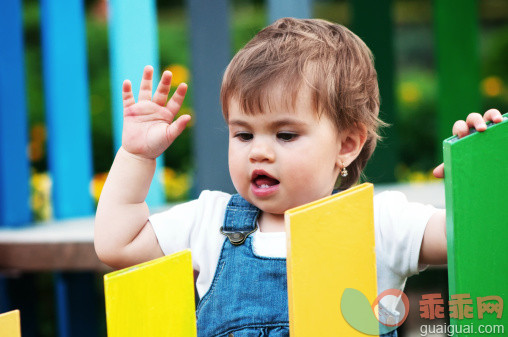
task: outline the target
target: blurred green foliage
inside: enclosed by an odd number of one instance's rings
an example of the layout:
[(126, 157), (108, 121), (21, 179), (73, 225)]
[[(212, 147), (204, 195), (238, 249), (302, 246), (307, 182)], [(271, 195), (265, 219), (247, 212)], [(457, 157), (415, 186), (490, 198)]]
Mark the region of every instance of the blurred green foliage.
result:
[(436, 96), (437, 92), (435, 75), (430, 72), (426, 72), (419, 69), (407, 69), (403, 73), (399, 73), (399, 78), (397, 82), (396, 93), (398, 100), (398, 115), (395, 127), (401, 140), (400, 145), (400, 162), (408, 166), (413, 170), (420, 171), (426, 171), (436, 165), (435, 152), (437, 140)]

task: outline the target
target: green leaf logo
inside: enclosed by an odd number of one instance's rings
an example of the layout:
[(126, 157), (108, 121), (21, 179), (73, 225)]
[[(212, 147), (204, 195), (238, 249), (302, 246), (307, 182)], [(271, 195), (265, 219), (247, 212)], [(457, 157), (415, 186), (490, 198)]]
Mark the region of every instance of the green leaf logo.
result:
[[(344, 318), (350, 326), (359, 331), (368, 335), (377, 335), (387, 333), (393, 331), (405, 321), (409, 312), (409, 302), (407, 297), (401, 290), (395, 289), (389, 289), (382, 292), (374, 301), (371, 305), (365, 295), (359, 290), (351, 288), (346, 288), (343, 293), (341, 299), (341, 311)], [(401, 297), (404, 308), (404, 317), (398, 321), (385, 310), (379, 313), (380, 300), (384, 297), (389, 295)]]

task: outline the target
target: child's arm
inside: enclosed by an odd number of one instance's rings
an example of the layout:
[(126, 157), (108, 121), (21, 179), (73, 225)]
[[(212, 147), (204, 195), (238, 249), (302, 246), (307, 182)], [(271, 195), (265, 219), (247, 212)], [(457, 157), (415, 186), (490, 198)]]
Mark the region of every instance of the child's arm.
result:
[(149, 211), (145, 201), (155, 170), (157, 157), (162, 154), (181, 133), (190, 119), (189, 115), (184, 115), (173, 121), (183, 102), (188, 87), (182, 83), (166, 105), (172, 75), (169, 71), (164, 72), (153, 98), (151, 97), (153, 69), (148, 65), (144, 70), (137, 104), (135, 101), (129, 80), (123, 83), (124, 120), (122, 138), (122, 145), (115, 158), (100, 197), (96, 214), (94, 240), (96, 252), (101, 261), (115, 268), (121, 268), (163, 256), (153, 229), (148, 219)]
[[(420, 251), (419, 264), (443, 264), (447, 262), (446, 220), (446, 216), (444, 211), (438, 211), (429, 219), (425, 231)], [(485, 113), (483, 117), (478, 113), (472, 113), (468, 115), (466, 121), (460, 120), (454, 123), (453, 130), (453, 134), (460, 138), (469, 135), (469, 128), (474, 128), (480, 132), (487, 130), (486, 122), (490, 121), (497, 123), (503, 120), (501, 113), (495, 109), (490, 109)], [(434, 175), (438, 178), (444, 178), (444, 163), (434, 169)]]

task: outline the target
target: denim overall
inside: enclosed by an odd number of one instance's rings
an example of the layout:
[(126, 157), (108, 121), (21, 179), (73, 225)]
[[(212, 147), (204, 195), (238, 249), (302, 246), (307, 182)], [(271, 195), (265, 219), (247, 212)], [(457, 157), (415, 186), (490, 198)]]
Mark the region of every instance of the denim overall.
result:
[(209, 289), (199, 302), (196, 313), (197, 317), (197, 329), (199, 337), (289, 337), (289, 328), (287, 290), (286, 259), (257, 256), (253, 253), (252, 239), (249, 235), (257, 229), (256, 221), (260, 210), (249, 203), (238, 194), (232, 196), (226, 209), (224, 224), (220, 231), (228, 237), (224, 242), (213, 280)]

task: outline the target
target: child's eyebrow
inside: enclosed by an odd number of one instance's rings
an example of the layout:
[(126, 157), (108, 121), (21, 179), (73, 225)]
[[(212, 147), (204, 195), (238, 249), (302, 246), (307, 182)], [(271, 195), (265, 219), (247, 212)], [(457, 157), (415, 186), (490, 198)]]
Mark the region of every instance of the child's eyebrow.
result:
[[(302, 126), (306, 125), (306, 123), (302, 121), (295, 119), (280, 119), (282, 120), (277, 120), (270, 123), (270, 127), (275, 128), (277, 128), (285, 126)], [(232, 120), (227, 123), (231, 126), (233, 125), (237, 126), (248, 127), (251, 125), (247, 122), (242, 120)]]
[(240, 120), (230, 120), (229, 122), (228, 120), (228, 125), (232, 126), (232, 125), (245, 127), (249, 127), (250, 125), (250, 124), (244, 121)]
[(274, 128), (276, 128), (286, 126), (302, 126), (306, 125), (306, 123), (302, 121), (295, 119), (282, 119), (280, 120), (275, 121), (270, 125)]

